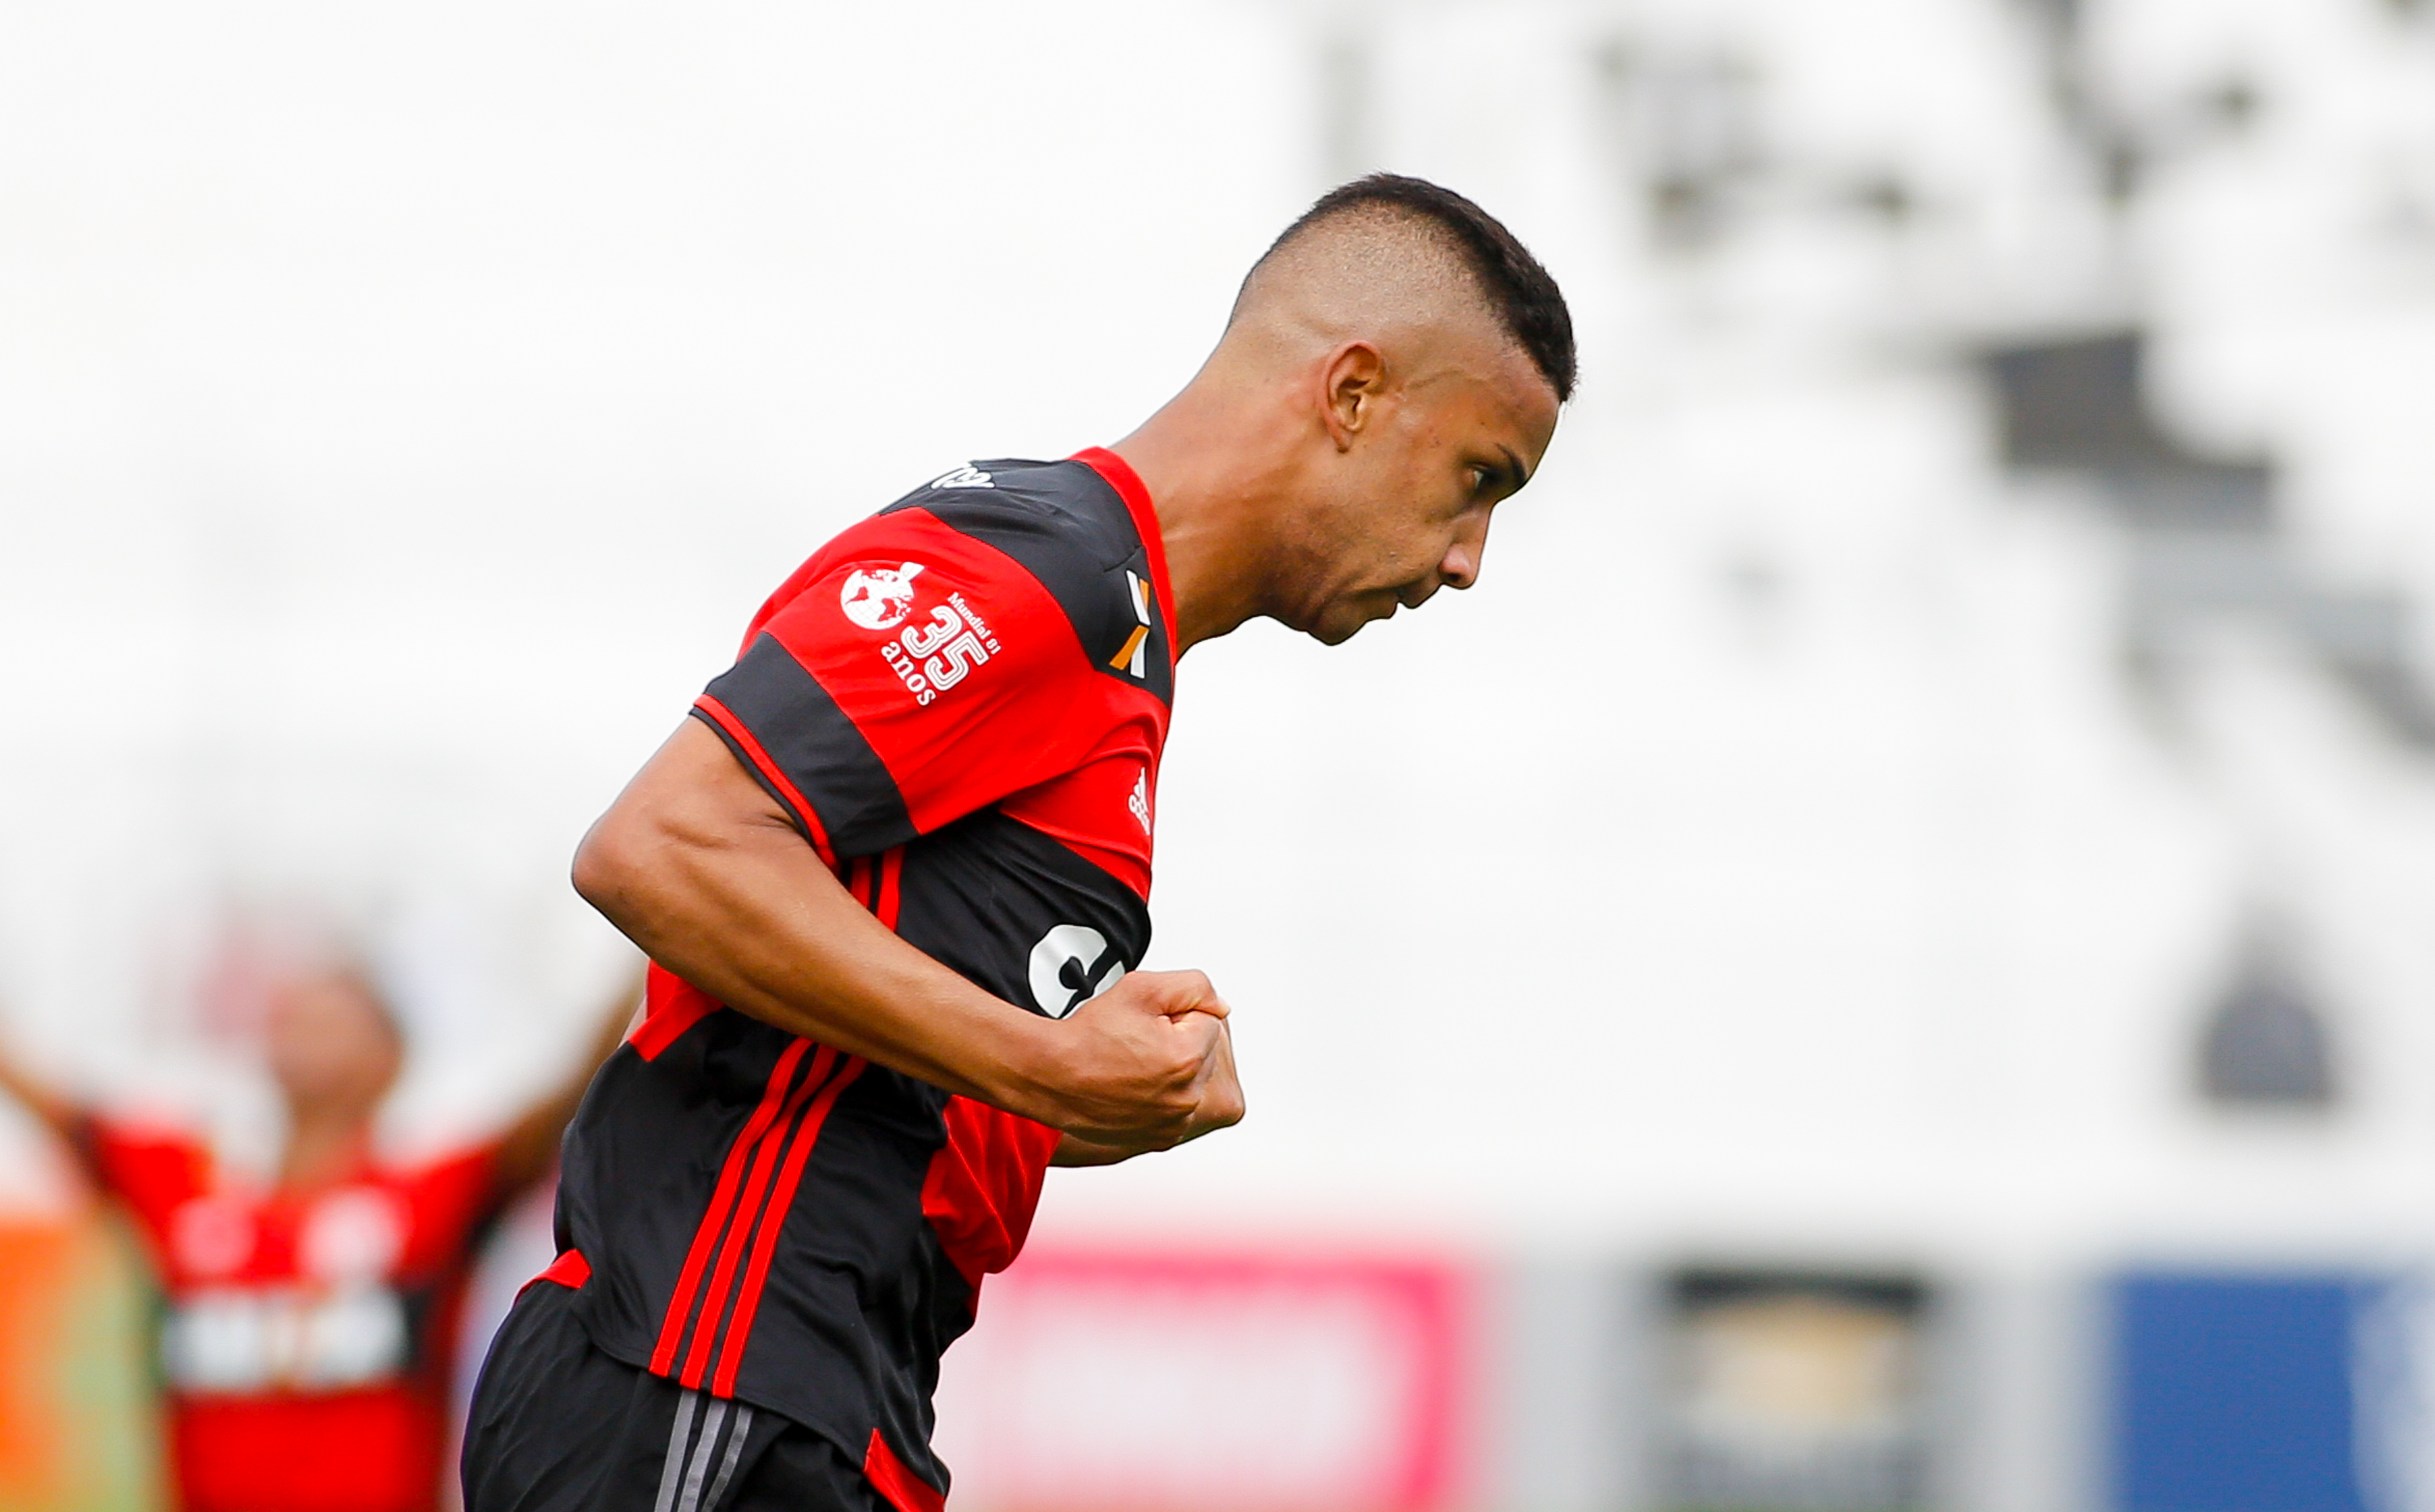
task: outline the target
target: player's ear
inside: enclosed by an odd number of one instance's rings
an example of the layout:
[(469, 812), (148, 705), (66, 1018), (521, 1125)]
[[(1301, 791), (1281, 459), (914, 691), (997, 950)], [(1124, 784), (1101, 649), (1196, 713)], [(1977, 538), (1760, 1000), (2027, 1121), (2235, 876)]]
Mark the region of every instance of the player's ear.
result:
[(1376, 348), (1364, 340), (1345, 343), (1331, 354), (1322, 369), (1322, 411), (1327, 431), (1339, 451), (1347, 450), (1373, 416), (1385, 377), (1385, 362)]

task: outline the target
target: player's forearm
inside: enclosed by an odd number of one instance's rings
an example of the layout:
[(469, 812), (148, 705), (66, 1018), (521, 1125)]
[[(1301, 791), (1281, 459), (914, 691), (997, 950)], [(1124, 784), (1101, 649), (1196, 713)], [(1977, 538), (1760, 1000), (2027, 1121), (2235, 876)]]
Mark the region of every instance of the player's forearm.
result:
[[(578, 857), (578, 888), (655, 959), (720, 1001), (765, 1022), (1128, 1154), (1166, 1147), (1239, 1117), (1239, 1098), (1222, 1045), (1221, 1007), (1195, 973), (1138, 973), (1122, 987), (1151, 988), (1122, 1015), (1090, 1004), (1066, 1022), (1045, 1020), (992, 996), (896, 936), (868, 914), (783, 823), (702, 833), (660, 815), (635, 835), (613, 810)], [(1213, 1066), (1222, 1084), (1212, 1096)], [(1214, 1061), (1207, 1042), (1221, 1041)]]
[(1050, 1165), (1062, 1168), (1095, 1167), (1119, 1163), (1148, 1150), (1105, 1144), (1069, 1133), (1062, 1136), (1050, 1160)]
[(100, 1184), (105, 1181), (91, 1114), (85, 1108), (0, 1051), (0, 1093), (5, 1093), (48, 1129), (91, 1181)]
[(76, 1104), (25, 1068), (5, 1052), (0, 1052), (0, 1093), (5, 1093), (58, 1137), (73, 1144), (80, 1129), (83, 1115)]
[(1056, 1118), (1043, 1022), (997, 1000), (899, 939), (855, 902), (797, 834), (781, 824), (738, 824), (725, 815), (703, 824), (673, 804), (638, 814), (613, 810), (587, 840), (577, 868), (578, 889), (654, 959), (737, 1011), (940, 1086), (1033, 1117)]
[(557, 1156), (564, 1129), (573, 1117), (600, 1065), (617, 1049), (643, 994), (642, 972), (626, 973), (600, 1012), (594, 1034), (572, 1069), (556, 1089), (527, 1108), (499, 1139), (494, 1163), (494, 1177), (502, 1196), (514, 1196), (546, 1176)]
[(994, 997), (900, 938), (855, 902), (714, 733), (690, 718), (664, 746), (585, 838), (575, 866), (576, 888), (655, 960), (730, 1006), (777, 1026), (1105, 1145), (1160, 1148), (1240, 1116), (1223, 1039), (1224, 1004), (1198, 973), (1136, 973), (1062, 1021), (1048, 1021)]

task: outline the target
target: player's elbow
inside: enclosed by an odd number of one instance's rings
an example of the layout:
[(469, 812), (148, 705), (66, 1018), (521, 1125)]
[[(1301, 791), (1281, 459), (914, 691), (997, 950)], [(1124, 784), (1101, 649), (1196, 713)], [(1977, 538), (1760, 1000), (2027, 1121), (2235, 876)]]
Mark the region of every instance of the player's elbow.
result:
[(613, 807), (591, 827), (577, 850), (571, 868), (571, 882), (578, 894), (622, 930), (631, 933), (630, 922), (643, 902), (643, 884), (649, 871), (645, 856), (649, 840), (636, 816), (623, 803)]

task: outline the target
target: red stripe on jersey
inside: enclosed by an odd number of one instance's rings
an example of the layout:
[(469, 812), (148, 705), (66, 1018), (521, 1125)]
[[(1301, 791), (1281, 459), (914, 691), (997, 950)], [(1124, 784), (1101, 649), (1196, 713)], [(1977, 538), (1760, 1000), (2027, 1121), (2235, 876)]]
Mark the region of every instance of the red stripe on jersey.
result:
[(1111, 722), (1103, 708), (1144, 696), (1120, 679), (1100, 674), (1063, 608), (1046, 586), (1007, 552), (913, 506), (875, 520), (856, 549), (922, 564), (914, 612), (935, 612), (949, 592), (965, 598), (986, 623), (994, 650), (970, 662), (965, 675), (923, 705), (868, 631), (848, 637), (836, 627), (842, 617), (827, 594), (786, 605), (766, 624), (765, 632), (814, 680), (863, 739), (902, 802), (913, 831), (924, 834), (988, 806), (1009, 793), (1053, 778), (1088, 754), (1089, 743)]
[(1147, 902), (1151, 884), (1151, 835), (1130, 808), (1138, 782), (1145, 803), (1149, 799), (1150, 771), (1148, 756), (1127, 751), (1082, 765), (1063, 778), (1010, 796), (998, 805), (1000, 813), (1047, 835), (1109, 873)]
[(758, 1106), (729, 1149), (718, 1181), (688, 1253), (664, 1319), (650, 1364), (653, 1373), (669, 1375), (698, 1293), (699, 1281), (731, 1211), (752, 1149), (778, 1114), (794, 1070), (809, 1047), (809, 1042), (798, 1040), (780, 1055)]
[(770, 1126), (777, 1138), (765, 1134), (753, 1155), (750, 1171), (708, 1282), (699, 1317), (695, 1321), (692, 1343), (682, 1370), (675, 1377), (682, 1386), (699, 1388), (732, 1306), (734, 1279), (753, 1228), (767, 1220), (768, 1182), (793, 1138), (797, 1117), (838, 1060), (835, 1049), (819, 1045), (810, 1073), (791, 1091), (778, 1118)]
[(872, 1430), (863, 1467), (864, 1476), (897, 1512), (945, 1512), (945, 1496), (913, 1474), (893, 1453), (877, 1429)]
[(723, 1330), (719, 1367), (711, 1389), (716, 1396), (732, 1396), (779, 1236), (791, 1207), (806, 1160), (815, 1147), (827, 1116), (840, 1095), (859, 1075), (868, 1063), (858, 1057), (847, 1057), (842, 1070), (822, 1089), (793, 1135), (778, 1182), (762, 1208), (751, 1263), (746, 1271), (732, 1322)]
[(838, 863), (816, 810), (742, 721), (715, 697), (706, 693), (697, 697), (694, 707), (707, 714), (746, 751), (762, 776), (783, 794), (805, 827), (806, 836), (825, 864), (834, 869)]
[(578, 1290), (590, 1280), (591, 1266), (579, 1250), (570, 1249), (560, 1255), (546, 1267), (535, 1276), (529, 1285), (546, 1281)]
[(942, 1112), (947, 1140), (929, 1163), (922, 1195), (922, 1210), (947, 1257), (974, 1290), (975, 1305), (983, 1276), (1004, 1269), (1021, 1250), (1036, 1208), (1046, 1170), (1061, 1135), (1054, 1128), (962, 1096), (951, 1096)]
[(1122, 456), (1105, 448), (1092, 447), (1076, 454), (1072, 459), (1085, 463), (1117, 492), (1131, 514), (1149, 564), (1153, 585), (1170, 638), (1174, 632), (1175, 617), (1171, 587), (1160, 524), (1153, 501), (1144, 481)]
[(879, 859), (880, 875), (872, 908), (874, 914), (882, 924), (892, 932), (896, 929), (901, 908), (901, 886), (905, 851), (903, 847), (896, 847), (884, 853)]
[(646, 1011), (642, 1021), (630, 1032), (627, 1040), (646, 1061), (653, 1060), (686, 1031), (721, 1006), (717, 1002), (656, 963), (651, 963), (647, 971)]

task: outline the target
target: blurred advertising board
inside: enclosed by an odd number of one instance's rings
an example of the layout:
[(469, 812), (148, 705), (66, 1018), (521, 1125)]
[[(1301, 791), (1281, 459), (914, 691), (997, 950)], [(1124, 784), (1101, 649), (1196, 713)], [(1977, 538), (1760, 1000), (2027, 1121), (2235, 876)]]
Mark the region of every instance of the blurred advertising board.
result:
[(1910, 1277), (1701, 1268), (1677, 1274), (1667, 1293), (1668, 1506), (1771, 1512), (1904, 1512), (1924, 1503), (1931, 1424), (1925, 1386), (1926, 1287)]
[(2426, 1505), (2426, 1419), (2420, 1373), (2426, 1322), (2422, 1290), (2409, 1283), (2366, 1274), (2155, 1271), (2120, 1275), (2111, 1285), (2111, 1502), (2119, 1512), (2357, 1512)]
[(0, 1218), (0, 1507), (9, 1512), (150, 1512), (162, 1504), (150, 1376), (144, 1351), (145, 1293), (130, 1247), (110, 1224), (90, 1211), (66, 1219)]
[(955, 1473), (954, 1503), (968, 1512), (1428, 1512), (1456, 1504), (1469, 1409), (1471, 1279), (1458, 1267), (1428, 1260), (1068, 1251), (1030, 1255), (985, 1286), (978, 1326), (948, 1354), (940, 1398), (940, 1448)]

